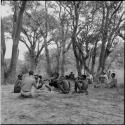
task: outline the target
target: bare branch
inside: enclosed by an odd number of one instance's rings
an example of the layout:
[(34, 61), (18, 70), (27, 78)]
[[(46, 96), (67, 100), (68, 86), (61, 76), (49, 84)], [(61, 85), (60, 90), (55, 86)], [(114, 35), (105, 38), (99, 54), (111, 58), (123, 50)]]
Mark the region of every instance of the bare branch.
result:
[(20, 38), (20, 41), (25, 44), (29, 51), (30, 51), (30, 48), (26, 42), (27, 41), (22, 38)]
[(30, 36), (29, 36), (26, 31), (22, 26), (22, 32), (27, 38), (30, 44), (32, 45), (32, 41)]

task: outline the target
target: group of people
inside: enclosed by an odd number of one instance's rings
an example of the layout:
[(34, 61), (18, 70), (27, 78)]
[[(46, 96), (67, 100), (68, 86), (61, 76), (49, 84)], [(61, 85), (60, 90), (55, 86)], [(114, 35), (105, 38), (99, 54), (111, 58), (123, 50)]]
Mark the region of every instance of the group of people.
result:
[[(91, 84), (93, 84), (93, 76), (90, 74), (82, 75), (75, 78), (75, 76), (72, 71), (69, 75), (61, 76), (59, 76), (59, 73), (55, 73), (52, 77), (47, 79), (43, 79), (41, 75), (34, 75), (34, 73), (33, 71), (29, 71), (29, 74), (24, 74), (26, 75), (20, 74), (19, 74), (16, 82), (14, 86), (14, 93), (21, 93), (21, 96), (24, 97), (32, 97), (32, 93), (31, 91), (33, 86), (37, 89), (39, 89), (43, 87), (44, 84), (46, 88), (48, 88), (49, 91), (52, 91), (52, 88), (54, 88), (58, 91), (64, 93), (62, 94), (66, 94), (70, 92), (71, 88), (71, 84), (72, 84), (71, 80), (74, 81), (74, 92), (77, 93), (85, 93), (87, 96), (88, 92), (88, 86)], [(110, 82), (108, 82), (106, 81), (106, 87), (110, 87), (110, 88), (118, 86), (117, 85), (117, 79), (115, 77), (115, 73), (108, 72), (110, 73), (107, 76), (105, 72), (103, 72), (102, 76), (101, 74), (98, 80), (102, 83), (103, 81), (110, 79)], [(47, 83), (44, 81), (48, 81), (49, 84), (45, 84)]]
[(104, 85), (105, 88), (112, 88), (117, 87), (117, 80), (116, 75), (113, 71), (112, 73), (110, 70), (108, 72), (104, 72), (106, 71), (102, 72), (102, 73), (99, 77), (98, 82), (97, 83), (101, 85)]
[[(75, 84), (74, 87), (74, 91), (77, 93), (84, 93), (88, 94), (87, 88), (88, 90), (88, 84), (86, 79), (86, 75), (82, 75), (81, 77), (75, 78), (74, 74), (73, 73), (72, 71), (69, 75), (63, 76), (59, 76), (59, 74), (57, 73), (52, 77), (48, 79), (45, 79), (43, 80), (41, 75), (34, 75), (34, 72), (33, 71), (29, 71), (29, 74), (24, 74), (26, 75), (20, 74), (19, 74), (14, 86), (14, 93), (21, 93), (21, 96), (24, 97), (32, 97), (32, 91), (31, 93), (32, 87), (33, 86), (37, 89), (38, 89), (42, 88), (45, 83), (45, 87), (49, 89), (51, 91), (53, 87), (64, 94), (66, 94), (70, 92), (71, 88), (71, 81), (70, 81), (71, 79), (74, 80)], [(46, 84), (46, 82), (44, 81), (48, 81), (49, 83), (50, 84)]]

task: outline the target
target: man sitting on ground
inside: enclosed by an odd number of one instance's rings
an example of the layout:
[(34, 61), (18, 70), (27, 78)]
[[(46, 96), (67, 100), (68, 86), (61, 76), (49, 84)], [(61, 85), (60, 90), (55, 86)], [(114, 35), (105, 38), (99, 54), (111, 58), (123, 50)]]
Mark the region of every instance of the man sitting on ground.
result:
[(62, 92), (63, 93), (65, 94), (69, 93), (70, 89), (70, 82), (67, 80), (66, 79), (64, 76), (62, 76), (58, 79), (57, 83), (58, 87)]
[(30, 71), (28, 76), (25, 76), (22, 81), (21, 88), (21, 96), (24, 97), (32, 97), (32, 92), (31, 94), (32, 86), (34, 86), (37, 90), (38, 88), (36, 84), (36, 81), (33, 75), (35, 73), (32, 71)]
[(78, 88), (79, 92), (80, 93), (84, 93), (85, 92), (87, 96), (88, 94), (88, 90), (87, 92), (88, 86), (88, 81), (87, 83), (86, 75), (83, 75), (75, 81), (75, 91), (76, 93)]

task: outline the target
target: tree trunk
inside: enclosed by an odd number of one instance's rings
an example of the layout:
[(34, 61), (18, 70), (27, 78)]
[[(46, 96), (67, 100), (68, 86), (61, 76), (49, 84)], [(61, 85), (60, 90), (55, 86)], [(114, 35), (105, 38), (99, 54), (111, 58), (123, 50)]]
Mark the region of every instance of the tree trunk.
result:
[(48, 30), (48, 25), (47, 20), (48, 22), (47, 15), (47, 6), (46, 8), (47, 1), (45, 1), (45, 5), (46, 15), (46, 21), (45, 25), (46, 29), (46, 33), (44, 39), (45, 49), (45, 53), (47, 65), (47, 70), (46, 68), (47, 71), (47, 73), (50, 77), (52, 73), (51, 70), (51, 66), (49, 52), (47, 42), (48, 31), (47, 28)]
[(60, 58), (59, 53), (56, 58), (57, 62), (56, 68), (56, 72), (59, 73), (59, 65), (60, 63), (59, 56)]
[(78, 76), (81, 76), (82, 74), (82, 65), (79, 64), (81, 63), (77, 60), (76, 59), (76, 64)]
[(2, 20), (1, 21), (1, 84), (4, 84), (5, 80), (5, 74), (4, 76), (5, 72), (5, 62), (4, 58), (6, 50), (5, 40), (4, 33), (4, 26)]
[(106, 46), (105, 48), (107, 38), (107, 34), (103, 36), (102, 42), (101, 51), (99, 59), (99, 63), (98, 70), (97, 69), (98, 73), (101, 69), (103, 71), (105, 67), (105, 61), (104, 63), (105, 59), (104, 56), (105, 58), (105, 50)]
[(63, 49), (62, 53), (62, 57), (61, 70), (61, 75), (63, 76), (65, 72), (65, 66), (64, 68), (65, 64), (65, 56), (64, 49)]
[(46, 38), (44, 38), (45, 46), (45, 53), (47, 65), (47, 70), (46, 68), (47, 72), (47, 73), (50, 77), (52, 72), (51, 71), (51, 66), (49, 53), (48, 46), (47, 47), (47, 42)]
[(97, 46), (97, 42), (95, 42), (94, 50), (93, 51), (92, 56), (92, 60), (91, 71), (93, 75), (94, 71), (94, 70), (96, 58), (96, 54)]
[(25, 9), (26, 3), (26, 1), (22, 1), (22, 3), (19, 13), (18, 17), (17, 22), (15, 22), (14, 30), (15, 29), (13, 36), (13, 42), (12, 53), (10, 67), (8, 73), (8, 77), (10, 80), (9, 81), (10, 83), (14, 83), (15, 82), (16, 70), (17, 63), (18, 49), (18, 45), (20, 37), (21, 28), (22, 26), (23, 14)]
[(33, 48), (30, 52), (30, 70), (35, 71), (36, 67), (37, 63), (36, 65), (35, 58), (35, 52)]
[(64, 30), (62, 26), (62, 54), (61, 58), (62, 56), (61, 65), (61, 74), (63, 77), (65, 70), (64, 68), (65, 64), (65, 45), (64, 34)]

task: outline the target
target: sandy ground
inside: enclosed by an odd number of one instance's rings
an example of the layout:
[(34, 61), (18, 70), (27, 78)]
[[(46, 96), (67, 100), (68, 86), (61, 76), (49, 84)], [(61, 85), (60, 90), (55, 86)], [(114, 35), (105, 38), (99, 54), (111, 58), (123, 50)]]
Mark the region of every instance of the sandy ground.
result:
[(18, 94), (12, 93), (13, 89), (13, 85), (5, 85), (1, 87), (2, 93), (2, 98), (1, 102), (2, 106), (2, 115), (1, 120), (3, 124), (40, 124), (38, 123), (45, 124), (69, 124), (67, 123), (74, 124), (123, 124), (124, 122), (124, 95), (118, 93), (122, 90), (119, 90), (119, 92), (115, 89), (93, 88), (89, 88), (89, 95), (81, 94), (72, 94), (70, 93), (67, 95), (56, 92), (51, 93), (44, 90), (35, 91), (34, 97), (33, 98), (25, 99), (21, 99)]

